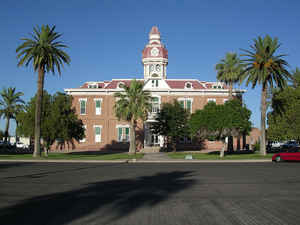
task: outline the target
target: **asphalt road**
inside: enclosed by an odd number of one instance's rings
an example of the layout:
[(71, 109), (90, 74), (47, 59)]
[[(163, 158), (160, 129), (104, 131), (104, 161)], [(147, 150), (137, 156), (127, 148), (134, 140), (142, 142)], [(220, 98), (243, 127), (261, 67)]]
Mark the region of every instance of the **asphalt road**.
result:
[(26, 224), (31, 225), (52, 225), (79, 224), (88, 225), (92, 224), (149, 225), (192, 225), (197, 224), (210, 225), (214, 224), (227, 225), (231, 224), (254, 225), (280, 225), (284, 224), (295, 225), (300, 225), (300, 163), (284, 163), (280, 164), (268, 163), (231, 163), (167, 164), (95, 164), (55, 163), (0, 163), (0, 225)]

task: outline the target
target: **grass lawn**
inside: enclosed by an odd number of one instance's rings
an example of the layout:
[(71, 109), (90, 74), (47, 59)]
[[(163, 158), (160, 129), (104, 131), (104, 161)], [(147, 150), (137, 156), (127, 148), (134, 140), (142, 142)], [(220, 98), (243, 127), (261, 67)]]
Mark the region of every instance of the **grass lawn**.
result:
[(262, 156), (258, 153), (242, 154), (235, 154), (225, 155), (224, 158), (220, 158), (219, 155), (219, 154), (199, 153), (190, 153), (192, 154), (181, 152), (178, 152), (174, 153), (168, 153), (168, 156), (173, 159), (184, 159), (186, 155), (192, 155), (193, 157), (193, 159), (204, 160), (237, 160), (260, 159), (271, 159), (273, 155), (274, 154), (267, 154), (266, 156)]
[[(74, 154), (66, 153), (49, 153), (49, 155), (46, 159), (46, 157), (37, 158), (33, 158), (32, 154), (0, 154), (0, 160), (3, 159), (10, 160), (8, 159), (16, 160), (21, 159), (19, 160), (30, 159), (36, 159), (41, 160), (39, 159), (52, 160), (118, 160), (131, 159), (135, 158), (135, 156), (134, 155), (130, 155), (127, 153), (100, 154), (99, 153), (95, 154), (86, 154), (82, 153), (82, 154), (78, 153)], [(139, 153), (135, 155), (138, 160), (139, 159), (143, 157), (143, 154)]]

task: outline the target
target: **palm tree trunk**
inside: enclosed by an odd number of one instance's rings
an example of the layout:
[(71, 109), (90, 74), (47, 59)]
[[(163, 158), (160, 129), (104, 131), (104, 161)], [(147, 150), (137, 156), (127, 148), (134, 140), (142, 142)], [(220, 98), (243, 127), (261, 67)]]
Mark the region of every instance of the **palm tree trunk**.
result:
[(17, 132), (18, 124), (17, 120), (15, 120), (16, 124), (15, 135), (15, 142), (17, 142), (18, 137)]
[(35, 133), (34, 150), (33, 157), (36, 157), (41, 156), (40, 141), (41, 122), (41, 117), (42, 99), (43, 93), (44, 75), (44, 68), (40, 67), (39, 66), (38, 75), (38, 80), (37, 85), (38, 87), (36, 101), (35, 120)]
[(136, 141), (135, 128), (136, 124), (134, 120), (132, 118), (130, 126), (130, 141), (129, 154), (136, 154)]
[(6, 119), (5, 135), (5, 142), (9, 141), (8, 140), (9, 132), (10, 118), (8, 116)]
[(267, 84), (263, 84), (262, 88), (261, 101), (261, 130), (260, 147), (260, 151), (261, 155), (266, 155), (266, 147), (265, 134), (265, 130), (266, 110), (266, 106), (267, 88)]
[(229, 84), (229, 100), (232, 100), (233, 96), (233, 85), (231, 81)]

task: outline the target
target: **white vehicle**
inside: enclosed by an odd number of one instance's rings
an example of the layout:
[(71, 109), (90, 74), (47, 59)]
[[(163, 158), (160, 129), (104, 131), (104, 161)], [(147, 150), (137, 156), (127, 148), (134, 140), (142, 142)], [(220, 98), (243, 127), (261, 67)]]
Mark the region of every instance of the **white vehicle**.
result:
[(271, 144), (272, 148), (279, 148), (285, 143), (281, 142), (274, 142)]
[(16, 145), (17, 148), (24, 148), (22, 149), (27, 148), (29, 147), (25, 144), (21, 142), (17, 142)]

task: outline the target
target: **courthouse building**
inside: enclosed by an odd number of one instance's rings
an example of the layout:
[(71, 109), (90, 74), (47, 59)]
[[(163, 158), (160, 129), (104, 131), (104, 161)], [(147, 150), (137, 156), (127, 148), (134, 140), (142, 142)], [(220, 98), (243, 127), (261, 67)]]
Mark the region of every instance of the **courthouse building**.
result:
[[(183, 107), (192, 113), (198, 109), (202, 109), (209, 101), (213, 101), (217, 104), (222, 104), (228, 100), (228, 88), (221, 82), (210, 82), (194, 79), (190, 79), (183, 77), (183, 79), (167, 79), (168, 51), (161, 41), (159, 29), (154, 25), (149, 34), (149, 40), (142, 52), (142, 61), (144, 69), (144, 76), (137, 80), (144, 83), (144, 90), (150, 91), (152, 98), (152, 109), (146, 121), (139, 123), (137, 134), (138, 149), (147, 148), (154, 146), (158, 147), (163, 145), (164, 138), (160, 136), (153, 134), (149, 128), (151, 123), (155, 123), (155, 116), (164, 102), (172, 102), (176, 98)], [(71, 88), (65, 89), (66, 93), (73, 96), (73, 103), (79, 118), (83, 121), (86, 131), (86, 138), (76, 144), (76, 149), (87, 150), (101, 150), (126, 149), (129, 145), (129, 123), (125, 121), (120, 121), (115, 117), (114, 108), (115, 101), (114, 94), (123, 91), (122, 84), (129, 85), (132, 79), (113, 79), (110, 81), (104, 81), (86, 82), (78, 88)], [(207, 149), (216, 149), (220, 147), (220, 143), (212, 141), (206, 141), (201, 147), (196, 143), (192, 143), (190, 138), (183, 138), (179, 141), (181, 146), (192, 147), (196, 149), (202, 148)], [(242, 98), (243, 90), (234, 89), (232, 94), (238, 98)]]

